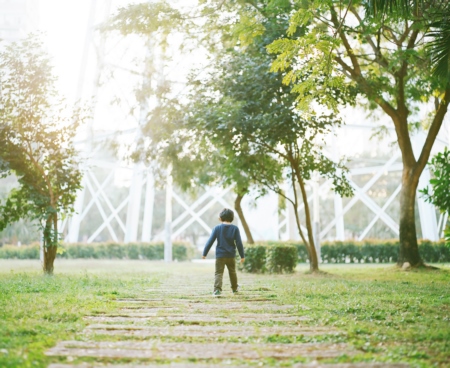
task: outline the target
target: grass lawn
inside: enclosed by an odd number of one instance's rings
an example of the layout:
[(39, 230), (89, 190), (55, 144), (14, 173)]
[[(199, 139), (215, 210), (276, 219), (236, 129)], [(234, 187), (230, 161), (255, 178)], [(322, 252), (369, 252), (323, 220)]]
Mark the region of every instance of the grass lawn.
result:
[[(346, 342), (360, 351), (356, 356), (340, 358), (340, 361), (366, 361), (407, 362), (417, 367), (450, 366), (450, 265), (437, 265), (441, 269), (434, 271), (415, 271), (403, 272), (390, 265), (321, 265), (326, 274), (316, 275), (306, 275), (307, 265), (300, 265), (295, 273), (290, 275), (253, 275), (259, 285), (269, 288), (278, 303), (298, 305), (298, 314), (311, 317), (305, 324), (313, 326), (327, 326), (337, 329), (343, 333), (324, 336), (270, 336), (266, 342), (291, 343), (324, 341), (335, 342)], [(186, 277), (196, 275), (213, 278), (213, 264), (175, 263), (168, 265), (161, 262), (138, 261), (56, 260), (54, 277), (43, 276), (38, 261), (0, 260), (0, 367), (44, 367), (57, 359), (45, 356), (44, 352), (59, 341), (77, 339), (88, 322), (82, 317), (89, 314), (117, 312), (116, 298), (132, 298), (145, 296), (145, 289), (157, 287), (168, 277)], [(278, 365), (277, 360), (269, 364)]]

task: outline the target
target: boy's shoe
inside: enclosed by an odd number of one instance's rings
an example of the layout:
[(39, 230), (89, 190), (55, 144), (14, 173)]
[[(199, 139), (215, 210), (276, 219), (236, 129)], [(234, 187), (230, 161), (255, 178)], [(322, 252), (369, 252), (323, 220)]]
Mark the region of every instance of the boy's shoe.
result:
[(236, 289), (232, 289), (233, 294), (237, 294), (239, 290), (239, 284)]
[(221, 295), (221, 291), (220, 290), (216, 290), (213, 292), (213, 296), (217, 296), (216, 297)]

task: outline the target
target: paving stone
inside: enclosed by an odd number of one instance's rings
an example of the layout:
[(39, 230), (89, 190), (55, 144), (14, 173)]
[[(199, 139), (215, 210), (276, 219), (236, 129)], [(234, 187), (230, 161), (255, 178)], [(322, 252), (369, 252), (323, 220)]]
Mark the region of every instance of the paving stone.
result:
[[(272, 304), (254, 305), (250, 305), (247, 303), (231, 303), (215, 304), (195, 303), (176, 307), (168, 305), (164, 306), (159, 306), (151, 307), (141, 306), (129, 307), (121, 308), (121, 311), (128, 312), (134, 312), (138, 311), (144, 313), (152, 313), (174, 311), (182, 309), (191, 311), (192, 310), (196, 310), (200, 312), (209, 311), (232, 310), (260, 310), (283, 311), (295, 310), (298, 308), (293, 305), (280, 305)], [(302, 309), (304, 308), (298, 307)]]
[(198, 286), (189, 285), (187, 286), (179, 286), (175, 287), (168, 285), (168, 286), (156, 288), (150, 288), (143, 290), (146, 292), (176, 292), (197, 291), (209, 291), (214, 288), (213, 287), (212, 285)]
[(143, 305), (128, 305), (125, 307), (120, 308), (121, 311), (141, 311), (143, 310), (151, 312), (162, 311), (166, 311), (179, 310), (186, 307), (185, 305), (178, 306), (170, 305), (162, 305), (156, 304), (147, 305), (149, 304), (145, 304)]
[(166, 326), (162, 327), (150, 326), (132, 326), (116, 325), (99, 324), (89, 326), (84, 330), (87, 334), (110, 335), (115, 335), (141, 337), (149, 337), (172, 336), (178, 337), (182, 336), (187, 337), (239, 337), (262, 336), (278, 335), (283, 336), (310, 336), (330, 334), (338, 334), (338, 330), (322, 327), (323, 328), (311, 327), (282, 327), (278, 326), (257, 328), (253, 326), (194, 326)]
[[(108, 368), (224, 368), (228, 367), (239, 368), (247, 368), (250, 366), (239, 366), (227, 364), (209, 364), (181, 363), (161, 364), (117, 365), (104, 365), (100, 363), (86, 364), (73, 365), (67, 364), (52, 364), (47, 368), (97, 368), (101, 367)], [(317, 363), (313, 363), (309, 364), (296, 364), (292, 365), (292, 368), (409, 368), (410, 366), (405, 363), (339, 363), (335, 364)]]
[(114, 300), (114, 301), (121, 302), (133, 303), (134, 302), (162, 302), (165, 300), (161, 298), (119, 298)]
[(88, 316), (84, 318), (86, 319), (99, 322), (131, 322), (154, 321), (179, 321), (203, 323), (230, 322), (234, 323), (239, 322), (267, 322), (271, 321), (276, 322), (297, 322), (309, 320), (309, 317), (305, 316), (290, 316), (270, 314), (234, 314), (228, 317), (216, 317), (199, 314), (195, 315), (189, 314), (185, 314), (165, 316), (160, 316), (135, 313), (131, 313), (127, 315), (122, 315)]
[(185, 290), (160, 290), (158, 291), (144, 290), (145, 294), (151, 296), (155, 295), (156, 296), (162, 295), (166, 296), (181, 295), (211, 295), (212, 291), (209, 289), (202, 289), (196, 290), (189, 289)]
[(47, 351), (45, 355), (54, 356), (88, 357), (109, 358), (131, 358), (164, 359), (187, 359), (191, 358), (202, 359), (230, 359), (235, 358), (252, 360), (266, 358), (284, 359), (298, 357), (321, 358), (333, 358), (345, 355), (351, 355), (356, 352), (343, 343), (336, 344), (320, 343), (288, 344), (251, 344), (229, 343), (161, 343), (156, 341), (144, 342), (121, 341), (117, 342), (91, 342), (67, 341), (56, 344), (57, 346)]
[[(219, 296), (213, 296), (212, 291), (207, 292), (189, 293), (171, 293), (163, 294), (164, 300), (166, 302), (178, 301), (181, 302), (187, 300), (199, 300), (197, 301), (211, 300), (213, 299), (217, 301), (230, 300), (240, 300), (263, 301), (272, 301), (276, 300), (276, 296), (272, 296), (256, 294), (247, 294), (238, 296), (231, 293), (224, 293)], [(157, 297), (161, 297), (162, 293), (155, 293), (154, 296)], [(149, 297), (153, 297), (150, 293)]]
[(339, 363), (335, 364), (317, 363), (310, 364), (296, 364), (291, 367), (294, 368), (409, 368), (411, 365), (404, 363)]
[(166, 313), (171, 311), (165, 311), (163, 310), (159, 312), (149, 312), (138, 310), (133, 310), (131, 311), (123, 311), (115, 313), (92, 315), (94, 317), (100, 316), (101, 317), (140, 317), (144, 318), (149, 317), (167, 318), (169, 317), (178, 319), (182, 319), (183, 317), (190, 318), (205, 318), (212, 317), (225, 318), (234, 320), (247, 319), (269, 320), (286, 318), (286, 321), (295, 320), (301, 317), (307, 317), (305, 316), (288, 315), (285, 313), (261, 313), (249, 311), (230, 312), (229, 310), (218, 310), (214, 312), (210, 310), (204, 311), (200, 311), (197, 313), (190, 313), (194, 311), (189, 311), (173, 313)]
[(239, 366), (227, 364), (207, 364), (185, 363), (156, 364), (146, 364), (144, 365), (140, 364), (136, 365), (136, 364), (131, 365), (127, 364), (123, 365), (122, 364), (116, 365), (105, 365), (101, 363), (95, 363), (89, 364), (84, 364), (77, 365), (65, 364), (52, 364), (47, 368), (101, 368), (99, 367), (106, 368), (231, 368), (248, 368), (248, 366)]
[[(173, 288), (167, 287), (169, 288), (153, 289), (144, 289), (143, 292), (152, 294), (159, 293), (177, 293), (179, 294), (197, 292), (207, 292), (212, 294), (214, 290), (212, 283), (209, 287), (203, 287), (199, 288), (193, 287), (177, 288)], [(252, 289), (246, 289), (240, 288), (239, 291), (242, 294), (255, 294), (259, 295), (276, 294), (278, 291), (264, 291)], [(222, 293), (232, 294), (232, 290), (231, 287), (225, 287), (222, 289)]]
[(123, 303), (138, 303), (140, 304), (147, 303), (164, 302), (167, 306), (167, 303), (205, 303), (205, 299), (209, 301), (211, 304), (221, 302), (226, 300), (226, 303), (230, 303), (249, 302), (273, 302), (277, 300), (273, 298), (257, 298), (241, 296), (234, 295), (230, 293), (229, 298), (228, 296), (212, 297), (211, 295), (201, 296), (196, 296), (196, 298), (172, 298), (174, 299), (167, 298), (163, 299), (159, 298), (144, 298), (116, 299), (112, 301)]

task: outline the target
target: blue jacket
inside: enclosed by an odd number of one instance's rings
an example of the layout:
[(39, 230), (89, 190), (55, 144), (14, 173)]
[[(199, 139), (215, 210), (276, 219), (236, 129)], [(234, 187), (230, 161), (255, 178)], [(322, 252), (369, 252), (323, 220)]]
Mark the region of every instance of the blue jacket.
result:
[(216, 258), (236, 258), (236, 249), (237, 247), (240, 256), (244, 259), (244, 250), (238, 227), (234, 225), (230, 224), (223, 224), (223, 223), (214, 227), (214, 228), (210, 237), (206, 244), (203, 253), (203, 255), (205, 258), (214, 242), (217, 238)]

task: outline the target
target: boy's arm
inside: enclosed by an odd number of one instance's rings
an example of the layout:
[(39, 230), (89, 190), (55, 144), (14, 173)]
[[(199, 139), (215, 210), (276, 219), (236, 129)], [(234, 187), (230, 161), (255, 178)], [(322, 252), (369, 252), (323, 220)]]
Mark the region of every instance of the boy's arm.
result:
[(235, 238), (237, 248), (241, 259), (243, 259), (245, 258), (244, 249), (240, 234), (239, 228), (236, 227), (236, 240)]
[(216, 226), (211, 234), (211, 235), (206, 244), (203, 253), (203, 258), (207, 258), (206, 257), (210, 249), (217, 237), (216, 230)]

